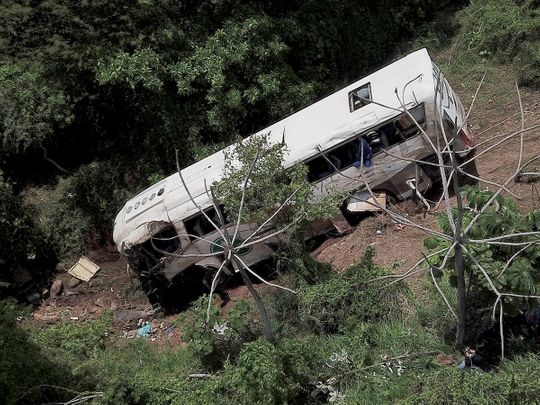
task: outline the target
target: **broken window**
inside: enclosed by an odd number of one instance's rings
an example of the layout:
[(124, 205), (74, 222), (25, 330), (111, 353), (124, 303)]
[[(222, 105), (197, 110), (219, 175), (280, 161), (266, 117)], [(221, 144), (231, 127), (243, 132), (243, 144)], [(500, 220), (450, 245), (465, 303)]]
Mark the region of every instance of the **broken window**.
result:
[(399, 136), (404, 140), (416, 135), (419, 129), (411, 117), (412, 116), (417, 123), (421, 125), (425, 123), (425, 115), (424, 104), (422, 103), (413, 108), (409, 110), (410, 115), (403, 113), (395, 122), (395, 128)]
[(370, 83), (367, 83), (349, 92), (349, 100), (350, 112), (353, 112), (362, 107), (368, 104), (372, 101), (371, 88)]
[(175, 229), (174, 226), (170, 225), (155, 234), (149, 239), (143, 243), (135, 246), (128, 250), (128, 261), (132, 269), (136, 269), (140, 273), (150, 272), (163, 265), (161, 259), (168, 256), (167, 253), (176, 253), (181, 247), (181, 242)]
[[(197, 239), (191, 235), (201, 237), (215, 231), (214, 227), (208, 219), (203, 214), (199, 212), (198, 214), (190, 218), (184, 222), (187, 231), (191, 240)], [(204, 210), (206, 214), (215, 224), (219, 226), (220, 220), (218, 215), (215, 209), (212, 207)], [(228, 225), (229, 221), (225, 215), (225, 223)], [(221, 208), (222, 212), (224, 212), (224, 208), (222, 205)]]
[(313, 182), (324, 179), (332, 174), (335, 170), (325, 158), (320, 156), (308, 162), (307, 161), (308, 171), (308, 181)]
[[(359, 136), (329, 151), (324, 152), (327, 159), (319, 155), (305, 164), (308, 166), (308, 182), (315, 182), (328, 177), (335, 173), (335, 167), (341, 172), (361, 160), (362, 152), (362, 144)], [(419, 133), (419, 129), (408, 114), (404, 113), (390, 121), (378, 127), (376, 127), (361, 135), (361, 138), (365, 139), (371, 150), (373, 157), (383, 150), (403, 142)], [(408, 111), (420, 126), (425, 125), (425, 113), (424, 104), (421, 104)], [(333, 163), (331, 165), (328, 160)]]

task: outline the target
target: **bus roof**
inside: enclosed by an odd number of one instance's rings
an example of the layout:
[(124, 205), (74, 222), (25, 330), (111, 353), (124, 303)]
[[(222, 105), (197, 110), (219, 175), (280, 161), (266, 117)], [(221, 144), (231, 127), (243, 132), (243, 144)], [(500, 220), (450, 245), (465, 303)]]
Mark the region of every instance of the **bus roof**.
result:
[[(261, 130), (254, 135), (268, 134), (270, 143), (278, 143), (284, 139), (288, 150), (285, 159), (285, 166), (290, 166), (316, 155), (320, 146), (324, 150), (339, 144), (355, 135), (391, 118), (399, 113), (395, 110), (402, 107), (397, 95), (401, 98), (403, 103), (408, 106), (433, 98), (434, 88), (432, 73), (432, 63), (426, 49), (421, 49), (404, 57), (345, 87), (293, 114)], [(182, 219), (193, 215), (197, 210), (190, 201), (177, 173), (175, 173), (128, 201), (119, 213), (115, 223), (114, 238), (118, 247), (130, 233), (142, 224), (162, 220), (166, 210), (170, 219), (172, 211)], [(206, 207), (210, 204), (205, 188), (205, 181), (208, 186), (222, 178), (225, 157), (223, 149), (183, 169), (182, 175), (190, 192), (201, 206)], [(370, 103), (352, 112), (349, 107), (349, 93), (370, 82), (372, 100), (392, 108), (387, 108), (374, 103)]]

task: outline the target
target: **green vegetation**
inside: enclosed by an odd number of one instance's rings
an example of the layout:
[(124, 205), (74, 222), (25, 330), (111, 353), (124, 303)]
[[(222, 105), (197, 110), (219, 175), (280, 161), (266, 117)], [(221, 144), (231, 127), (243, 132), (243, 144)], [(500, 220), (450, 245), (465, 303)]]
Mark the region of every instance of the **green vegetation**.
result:
[[(1, 322), (0, 335), (2, 374), (0, 390), (8, 403), (41, 402), (46, 399), (68, 400), (81, 392), (97, 393), (93, 403), (100, 404), (170, 404), (324, 403), (338, 401), (345, 403), (458, 403), (470, 401), (477, 403), (511, 403), (516, 396), (526, 402), (534, 402), (540, 393), (534, 376), (540, 371), (539, 355), (530, 354), (507, 361), (501, 368), (490, 373), (470, 373), (457, 369), (456, 365), (441, 365), (437, 359), (438, 354), (456, 355), (459, 362), (462, 357), (453, 351), (451, 342), (445, 342), (441, 325), (450, 319), (440, 296), (426, 279), (426, 292), (419, 298), (402, 286), (396, 285), (382, 289), (379, 282), (350, 282), (386, 274), (371, 263), (372, 251), (367, 251), (362, 261), (341, 274), (326, 274), (326, 281), (310, 285), (302, 278), (290, 273), (278, 282), (305, 287), (296, 295), (284, 292), (285, 296), (268, 292), (265, 296), (274, 313), (282, 312), (281, 318), (273, 318), (280, 332), (273, 344), (262, 338), (262, 330), (251, 303), (239, 300), (224, 317), (216, 307), (212, 307), (210, 323), (205, 327), (206, 299), (202, 299), (177, 319), (175, 327), (180, 328), (187, 346), (157, 347), (142, 339), (126, 340), (110, 330), (110, 316), (104, 315), (101, 319), (82, 323), (61, 323), (39, 331), (26, 321), (16, 322), (17, 316), (26, 317), (27, 311), (6, 300), (0, 305)], [(314, 310), (310, 296), (315, 291), (328, 291), (326, 308)], [(282, 305), (287, 299), (295, 305)]]
[[(433, 17), (445, 1), (351, 1), (273, 2), (140, 0), (136, 1), (5, 0), (0, 8), (0, 296), (17, 296), (32, 279), (46, 279), (61, 260), (67, 262), (90, 246), (110, 243), (113, 217), (127, 198), (174, 169), (174, 149), (181, 150), (180, 165), (186, 165), (238, 140), (374, 69), (401, 51), (408, 39), (416, 49), (426, 44), (445, 73), (471, 93), (483, 72), (488, 71), (488, 90), (504, 101), (513, 91), (512, 75), (524, 85), (540, 87), (540, 19), (537, 0), (474, 0), (456, 15)], [(264, 339), (260, 316), (251, 301), (237, 301), (225, 312), (213, 305), (206, 323), (206, 296), (177, 318), (174, 327), (181, 331), (182, 345), (158, 347), (143, 339), (125, 339), (112, 327), (110, 313), (96, 320), (38, 327), (29, 317), (30, 310), (10, 299), (0, 300), (0, 397), (7, 404), (65, 402), (84, 392), (97, 404), (296, 404), (337, 402), (355, 404), (390, 403), (536, 403), (539, 397), (540, 355), (517, 336), (507, 337), (507, 360), (489, 373), (466, 372), (437, 358), (441, 353), (460, 362), (463, 356), (453, 348), (455, 321), (429, 278), (420, 279), (421, 293), (416, 294), (400, 283), (389, 286), (381, 280), (389, 271), (373, 265), (373, 250), (367, 249), (362, 260), (340, 274), (310, 258), (300, 236), (276, 254), (281, 276), (275, 281), (298, 292), (260, 288), (276, 336), (272, 343)], [(501, 274), (500, 270), (520, 247), (475, 244), (470, 247), (501, 290), (538, 294), (540, 250), (531, 246)], [(268, 214), (260, 209), (260, 200), (276, 206), (305, 182), (305, 167), (286, 172), (279, 171), (284, 150), (278, 146), (265, 150), (252, 176), (264, 191), (250, 189), (243, 215), (259, 221)], [(484, 213), (470, 235), (480, 239), (517, 231), (540, 231), (539, 212), (521, 213), (510, 199), (498, 198), (498, 204)], [(248, 145), (233, 152), (244, 164), (239, 172), (227, 166), (226, 181), (215, 190), (234, 216), (240, 201), (239, 187), (259, 146), (265, 148), (263, 136), (260, 145)], [(475, 318), (489, 319), (495, 298), (477, 266), (467, 260), (472, 312)], [(452, 307), (456, 307), (455, 279), (448, 271), (435, 274)], [(470, 210), (481, 208), (491, 193), (470, 188), (463, 191)], [(296, 198), (309, 217), (329, 215), (301, 191)], [(512, 316), (530, 304), (524, 299), (505, 297), (505, 315)], [(431, 251), (447, 246), (445, 241), (433, 237), (424, 242)], [(292, 209), (283, 211), (282, 224), (299, 214)], [(441, 230), (450, 232), (444, 215), (439, 221)], [(276, 190), (276, 178), (289, 180)], [(442, 257), (434, 257), (431, 264), (440, 264)]]
[[(174, 148), (181, 150), (181, 164), (186, 165), (303, 107), (347, 82), (377, 67), (386, 60), (395, 41), (411, 34), (418, 25), (430, 18), (443, 1), (432, 0), (419, 6), (416, 1), (385, 0), (364, 2), (323, 0), (311, 2), (219, 1), (180, 2), (168, 0), (120, 1), (6, 0), (0, 6), (0, 144), (2, 149), (0, 168), (15, 185), (15, 195), (30, 187), (30, 197), (37, 191), (46, 208), (31, 198), (25, 200), (43, 215), (32, 217), (61, 260), (79, 254), (89, 242), (109, 243), (113, 217), (127, 197), (174, 170)], [(10, 222), (15, 223), (16, 214), (5, 211)], [(2, 257), (10, 249), (1, 246)]]
[[(469, 239), (483, 240), (518, 233), (526, 234), (513, 240), (517, 245), (477, 243), (466, 243), (467, 248), (486, 272), (497, 291), (525, 295), (536, 295), (540, 289), (540, 278), (536, 270), (540, 265), (540, 248), (538, 244), (538, 238), (534, 233), (540, 231), (540, 211), (532, 211), (526, 214), (521, 213), (513, 199), (498, 196), (493, 204), (482, 213), (468, 235)], [(470, 316), (490, 318), (491, 310), (497, 298), (490, 283), (476, 263), (469, 257), (465, 257), (465, 268), (469, 284)], [(462, 193), (466, 200), (464, 219), (464, 227), (469, 224), (478, 211), (482, 210), (495, 193), (467, 186)], [(504, 297), (504, 310), (507, 315), (518, 315), (523, 309), (535, 305), (530, 299), (515, 297)], [(430, 237), (425, 240), (425, 247), (433, 252), (450, 247), (450, 242), (438, 237)], [(456, 277), (454, 273), (454, 252), (452, 251), (444, 268), (451, 283), (456, 286)], [(444, 233), (451, 234), (451, 228), (446, 215), (441, 213), (438, 218), (439, 226)], [(431, 264), (438, 266), (443, 262), (445, 251), (429, 259)], [(442, 272), (437, 272), (437, 276), (443, 276)], [(454, 210), (454, 218), (458, 215)], [(519, 251), (519, 257), (515, 257)], [(473, 334), (478, 332), (473, 330)]]
[(461, 38), (460, 49), (475, 52), (482, 57), (492, 58), (502, 64), (513, 64), (521, 84), (540, 87), (540, 11), (537, 0), (504, 0), (500, 1), (474, 0), (468, 8), (461, 13), (461, 21), (463, 25), (463, 32)]

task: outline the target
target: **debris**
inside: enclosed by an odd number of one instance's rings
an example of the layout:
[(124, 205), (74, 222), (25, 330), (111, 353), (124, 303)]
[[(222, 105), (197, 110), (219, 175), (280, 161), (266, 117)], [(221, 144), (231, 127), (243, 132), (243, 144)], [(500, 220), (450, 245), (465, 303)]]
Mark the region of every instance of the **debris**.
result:
[(137, 331), (137, 337), (149, 337), (152, 331), (152, 329), (151, 324), (147, 321), (144, 326), (140, 327)]
[(224, 335), (227, 329), (229, 329), (230, 328), (226, 325), (226, 321), (224, 324), (219, 324), (216, 322), (213, 327), (212, 331), (215, 333), (219, 335)]
[(80, 284), (82, 282), (81, 280), (77, 278), (72, 276), (67, 283), (67, 285), (69, 288), (73, 288)]
[(68, 273), (74, 277), (83, 281), (88, 282), (95, 274), (99, 270), (99, 266), (84, 256), (82, 256), (76, 264), (69, 269)]
[(351, 212), (381, 211), (383, 209), (380, 207), (386, 207), (386, 193), (373, 193), (373, 197), (366, 191), (359, 191), (351, 197), (348, 201), (347, 210)]
[(124, 332), (124, 337), (129, 339), (134, 338), (137, 334), (137, 329), (133, 329), (135, 330), (129, 330), (131, 331)]
[(51, 298), (55, 298), (61, 295), (63, 288), (63, 284), (62, 280), (58, 279), (56, 279), (53, 283), (50, 289), (50, 296)]
[(189, 374), (188, 377), (193, 378), (211, 378), (215, 377), (211, 374), (203, 373), (192, 373), (194, 374)]
[(339, 234), (342, 235), (352, 232), (353, 228), (342, 214), (334, 217), (330, 219), (331, 223), (332, 223)]
[(151, 324), (152, 330), (163, 329), (164, 327), (163, 323), (156, 319), (155, 319), (151, 321)]
[(72, 316), (71, 315), (70, 320), (74, 321), (78, 321), (79, 319), (80, 318), (76, 316)]
[(55, 323), (59, 321), (60, 320), (59, 316), (56, 315), (52, 313), (37, 313), (32, 314), (32, 317), (38, 321), (48, 323)]
[(383, 233), (383, 231), (379, 229), (377, 230), (376, 231), (377, 236), (378, 235), (382, 235)]

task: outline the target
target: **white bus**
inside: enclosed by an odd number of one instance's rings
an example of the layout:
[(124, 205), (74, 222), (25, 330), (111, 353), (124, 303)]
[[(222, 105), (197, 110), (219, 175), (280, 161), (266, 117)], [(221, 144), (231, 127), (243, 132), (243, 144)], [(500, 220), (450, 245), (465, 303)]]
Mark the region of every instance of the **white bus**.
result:
[[(404, 57), (262, 130), (257, 134), (269, 134), (270, 142), (285, 142), (288, 150), (285, 159), (285, 167), (306, 163), (308, 170), (308, 178), (315, 194), (328, 193), (330, 189), (353, 192), (359, 188), (360, 172), (358, 165), (358, 156), (362, 143), (368, 143), (372, 153), (371, 164), (362, 170), (373, 190), (400, 200), (410, 197), (416, 190), (423, 192), (439, 179), (438, 168), (400, 159), (395, 156), (437, 163), (435, 152), (409, 116), (403, 112), (403, 104), (436, 145), (440, 134), (439, 117), (442, 116), (447, 135), (454, 136), (456, 126), (461, 129), (453, 141), (454, 148), (464, 157), (474, 144), (468, 133), (463, 106), (438, 68), (431, 60), (425, 48)], [(200, 280), (221, 265), (219, 257), (173, 258), (154, 249), (152, 243), (163, 250), (180, 254), (209, 254), (214, 245), (187, 235), (195, 235), (214, 242), (220, 237), (190, 200), (180, 180), (178, 173), (174, 173), (128, 201), (117, 215), (114, 226), (113, 237), (118, 249), (127, 259), (130, 266), (139, 276), (144, 289), (152, 302), (162, 302), (168, 290), (188, 282), (194, 277)], [(186, 185), (197, 202), (212, 218), (215, 214), (203, 185), (219, 181), (223, 174), (224, 154), (222, 150), (181, 170)], [(243, 259), (247, 265), (253, 265), (271, 257), (272, 250), (266, 243), (245, 250)], [(364, 209), (357, 195), (344, 202), (345, 210), (354, 211)], [(244, 224), (240, 230), (240, 237), (253, 228), (253, 224)]]

